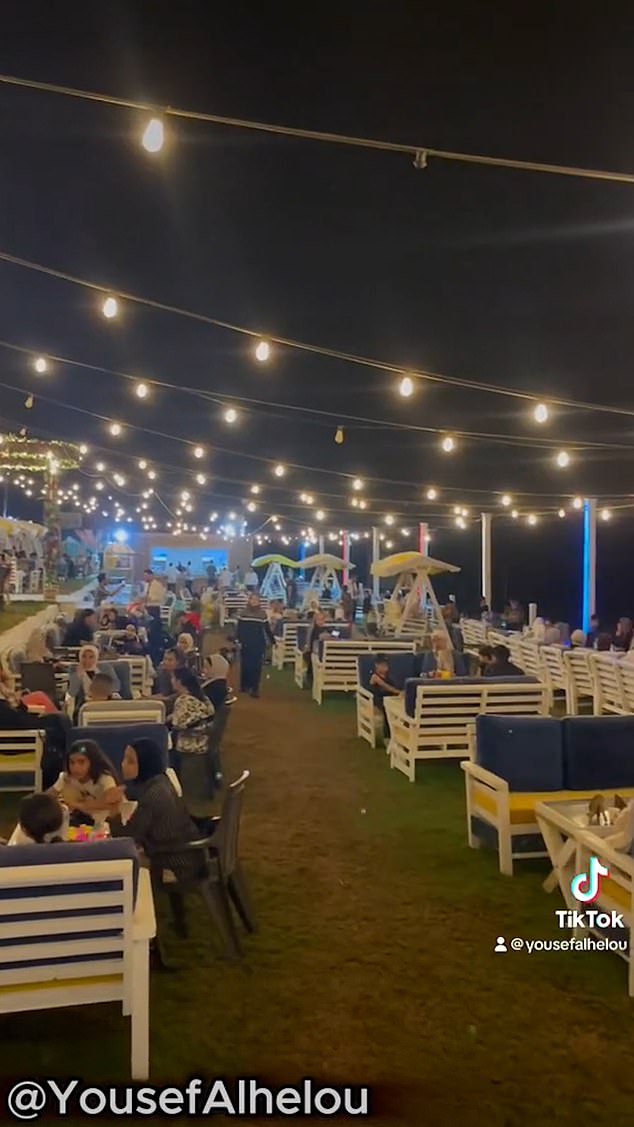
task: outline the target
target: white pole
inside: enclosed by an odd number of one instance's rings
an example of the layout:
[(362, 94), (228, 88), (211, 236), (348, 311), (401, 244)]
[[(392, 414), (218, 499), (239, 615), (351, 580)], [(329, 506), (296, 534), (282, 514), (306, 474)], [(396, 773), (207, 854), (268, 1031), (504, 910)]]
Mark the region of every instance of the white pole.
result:
[(596, 611), (596, 558), (597, 536), (597, 498), (585, 498), (583, 508), (583, 584), (582, 607), (582, 624), (585, 631), (590, 630), (590, 618)]
[[(344, 560), (348, 560), (350, 552), (350, 539), (348, 531), (343, 531), (342, 536), (342, 556)], [(343, 585), (349, 585), (349, 570), (347, 567), (343, 569), (342, 580)]]
[(319, 534), (318, 544), (319, 554), (324, 554), (325, 548), (325, 539), (324, 534)]
[(492, 567), (491, 544), (491, 525), (492, 517), (491, 513), (482, 512), (481, 515), (481, 536), (482, 540), (481, 549), (481, 593), (490, 609), (492, 604)]
[[(379, 528), (373, 525), (372, 530), (372, 563), (378, 562), (380, 558)], [(378, 600), (380, 592), (380, 581), (378, 576), (373, 575), (372, 579), (373, 587), (373, 596), (375, 600)]]

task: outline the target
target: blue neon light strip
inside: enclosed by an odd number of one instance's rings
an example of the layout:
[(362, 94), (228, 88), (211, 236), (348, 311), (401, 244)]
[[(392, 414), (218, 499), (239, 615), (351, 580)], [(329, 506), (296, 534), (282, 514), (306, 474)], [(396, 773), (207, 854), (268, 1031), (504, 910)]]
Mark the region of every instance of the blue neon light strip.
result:
[(582, 628), (587, 632), (590, 627), (590, 617), (593, 610), (590, 605), (591, 593), (591, 512), (590, 501), (586, 498), (583, 509), (583, 579), (582, 602)]

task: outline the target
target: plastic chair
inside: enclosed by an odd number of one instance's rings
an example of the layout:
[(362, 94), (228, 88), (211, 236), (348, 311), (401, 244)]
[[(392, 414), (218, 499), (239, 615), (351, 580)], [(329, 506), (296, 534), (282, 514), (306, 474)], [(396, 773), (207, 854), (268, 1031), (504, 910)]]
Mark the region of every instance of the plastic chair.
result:
[[(242, 951), (231, 909), (232, 902), (246, 930), (254, 933), (258, 928), (238, 856), (239, 834), (244, 790), (250, 774), (246, 769), (240, 777), (228, 787), (220, 818), (196, 820), (206, 835), (194, 841), (172, 844), (167, 851), (154, 851), (150, 857), (152, 880), (156, 891), (163, 891), (167, 893), (176, 929), (180, 935), (187, 936), (184, 896), (188, 891), (199, 891), (223, 942), (224, 956), (230, 959), (241, 958)], [(161, 858), (174, 852), (198, 852), (202, 858), (199, 874), (188, 879), (175, 881), (165, 879)]]

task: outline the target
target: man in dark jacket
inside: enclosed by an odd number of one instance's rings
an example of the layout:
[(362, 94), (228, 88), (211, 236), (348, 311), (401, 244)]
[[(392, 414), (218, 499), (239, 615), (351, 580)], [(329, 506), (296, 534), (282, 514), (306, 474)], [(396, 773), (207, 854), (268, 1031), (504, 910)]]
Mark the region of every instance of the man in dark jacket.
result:
[(240, 688), (242, 692), (249, 692), (252, 697), (258, 697), (262, 668), (266, 652), (267, 640), (273, 644), (273, 635), (264, 610), (261, 606), (259, 596), (255, 591), (248, 595), (247, 605), (238, 618), (236, 636), (241, 648)]
[(524, 676), (523, 671), (510, 662), (510, 650), (505, 646), (501, 644), (493, 647), (492, 653), (493, 659), (483, 670), (483, 676), (488, 677), (511, 677)]

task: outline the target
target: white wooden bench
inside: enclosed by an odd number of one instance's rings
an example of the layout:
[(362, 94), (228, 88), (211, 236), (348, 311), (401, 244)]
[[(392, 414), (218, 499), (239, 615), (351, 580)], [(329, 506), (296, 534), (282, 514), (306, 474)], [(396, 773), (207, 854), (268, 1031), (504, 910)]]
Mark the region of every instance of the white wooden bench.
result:
[(445, 758), (470, 758), (470, 726), (478, 715), (489, 713), (505, 715), (547, 715), (548, 692), (542, 683), (517, 679), (496, 682), (492, 677), (470, 682), (458, 680), (420, 682), (416, 690), (416, 700), (413, 716), (406, 711), (404, 698), (387, 698), (385, 705), (390, 731), (389, 747), (390, 766), (403, 772), (411, 782), (415, 781), (416, 760)]
[[(0, 867), (0, 891), (2, 898), (0, 929), (0, 1013), (4, 1014), (107, 1002), (120, 1002), (124, 1016), (131, 1016), (131, 1075), (134, 1080), (147, 1080), (149, 1073), (149, 941), (157, 933), (149, 870), (139, 870), (136, 906), (133, 901), (133, 860), (80, 860), (47, 864), (17, 864), (17, 858), (42, 847), (7, 847), (7, 854), (16, 855), (16, 864)], [(91, 846), (55, 846), (57, 850), (76, 849), (78, 856)], [(77, 1024), (77, 1037), (86, 1036), (81, 1019)]]
[(460, 623), (460, 627), (462, 632), (465, 650), (477, 651), (479, 647), (487, 643), (487, 631), (485, 623), (480, 620), (463, 618)]
[(594, 703), (595, 692), (592, 667), (592, 651), (581, 647), (574, 647), (563, 651), (563, 661), (567, 676), (566, 705), (567, 712), (572, 715), (578, 715), (580, 711), (580, 704), (583, 699), (589, 699)]
[(108, 726), (118, 724), (149, 723), (165, 723), (165, 702), (157, 699), (137, 700), (114, 700), (102, 702), (87, 702), (79, 709), (78, 727), (99, 726)]
[(621, 715), (631, 711), (626, 702), (621, 674), (621, 662), (615, 654), (607, 653), (591, 653), (591, 665), (594, 687), (594, 713), (601, 716), (604, 712)]
[(556, 692), (563, 693), (568, 706), (569, 698), (569, 674), (564, 659), (564, 651), (562, 647), (557, 645), (539, 647), (538, 659), (539, 657), (541, 678), (546, 686), (549, 696), (549, 710), (553, 707)]
[(297, 637), (298, 627), (302, 624), (298, 621), (283, 621), (283, 631), (281, 636), (276, 636), (272, 654), (272, 663), (274, 667), (280, 670), (287, 664), (293, 664), (295, 660), (295, 653), (297, 646)]
[[(0, 792), (42, 791), (42, 774), (41, 763), (44, 746), (43, 733), (38, 730), (10, 730), (0, 732)], [(27, 782), (16, 783), (16, 776), (27, 776)]]
[(150, 692), (151, 686), (150, 668), (147, 657), (143, 656), (118, 656), (111, 660), (110, 664), (125, 662), (129, 665), (130, 673), (130, 687), (134, 697), (141, 697), (146, 693)]
[(358, 678), (357, 657), (362, 654), (379, 652), (386, 655), (405, 652), (415, 653), (415, 643), (411, 641), (390, 639), (362, 639), (344, 640), (328, 639), (320, 643), (321, 657), (318, 652), (312, 654), (313, 681), (313, 699), (321, 705), (324, 692), (330, 691), (343, 692), (355, 692), (358, 688)]

